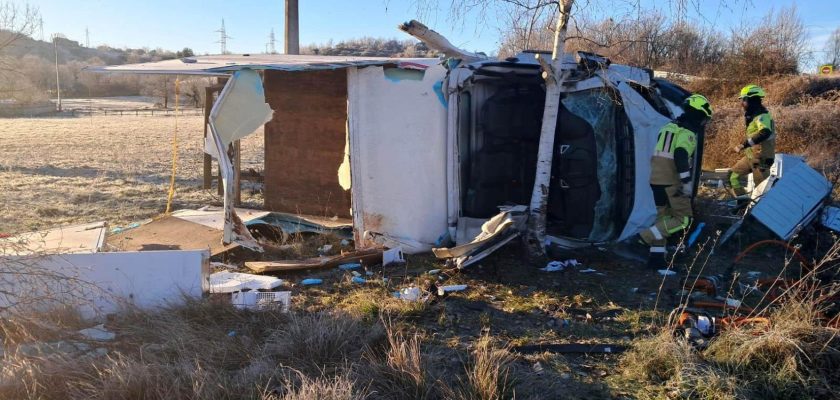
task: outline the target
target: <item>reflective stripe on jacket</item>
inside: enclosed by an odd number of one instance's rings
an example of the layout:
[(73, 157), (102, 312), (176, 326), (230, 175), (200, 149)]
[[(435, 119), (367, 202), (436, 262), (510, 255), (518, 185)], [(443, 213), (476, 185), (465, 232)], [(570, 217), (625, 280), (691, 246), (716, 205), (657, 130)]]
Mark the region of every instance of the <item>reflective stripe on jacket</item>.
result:
[(650, 183), (657, 185), (672, 185), (680, 183), (681, 179), (674, 161), (674, 152), (679, 148), (684, 149), (688, 155), (689, 158), (693, 156), (697, 145), (696, 137), (695, 133), (688, 129), (681, 127), (672, 121), (661, 128), (651, 161), (651, 172)]

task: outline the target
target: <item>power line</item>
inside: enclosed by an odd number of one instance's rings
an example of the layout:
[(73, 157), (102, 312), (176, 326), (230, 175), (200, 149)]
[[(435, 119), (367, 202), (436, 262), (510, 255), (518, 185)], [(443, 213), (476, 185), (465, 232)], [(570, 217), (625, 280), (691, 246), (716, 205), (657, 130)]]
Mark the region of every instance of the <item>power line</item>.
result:
[(272, 28), (270, 32), (269, 38), (269, 42), (267, 44), (267, 52), (270, 54), (276, 54), (276, 48), (275, 46), (276, 42), (275, 38), (274, 29)]
[(215, 32), (220, 32), (220, 40), (216, 42), (220, 44), (220, 48), (221, 54), (228, 54), (227, 47), (227, 40), (233, 38), (227, 35), (225, 26), (224, 19), (222, 19), (221, 28)]

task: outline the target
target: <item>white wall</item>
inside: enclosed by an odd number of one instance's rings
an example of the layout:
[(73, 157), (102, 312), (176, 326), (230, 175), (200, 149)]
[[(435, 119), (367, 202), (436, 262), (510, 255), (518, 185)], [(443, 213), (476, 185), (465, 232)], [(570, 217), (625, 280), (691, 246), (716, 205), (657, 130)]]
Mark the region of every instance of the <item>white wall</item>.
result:
[(446, 108), (433, 86), (445, 77), (445, 69), (439, 65), (431, 65), (426, 70), (421, 80), (385, 78), (383, 67), (349, 68), (348, 73), (349, 123), (351, 158), (354, 225), (358, 235), (366, 230), (381, 233), (398, 240), (404, 239), (402, 244), (406, 252), (427, 251), (447, 228), (446, 158)]

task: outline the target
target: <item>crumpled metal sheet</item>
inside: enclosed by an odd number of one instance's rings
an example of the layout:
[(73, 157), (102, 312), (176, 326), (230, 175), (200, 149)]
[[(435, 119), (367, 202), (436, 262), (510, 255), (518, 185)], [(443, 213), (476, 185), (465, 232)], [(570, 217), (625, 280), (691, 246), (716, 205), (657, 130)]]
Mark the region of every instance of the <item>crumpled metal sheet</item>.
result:
[(320, 234), (329, 233), (339, 238), (349, 240), (353, 239), (353, 228), (351, 223), (336, 222), (278, 212), (271, 212), (259, 218), (245, 222), (246, 226), (268, 225), (280, 229), (284, 235), (291, 235), (299, 233), (309, 233)]
[(502, 208), (500, 213), (490, 219), (482, 225), (481, 232), (469, 243), (450, 248), (434, 248), (433, 252), (437, 258), (452, 258), (455, 266), (459, 268), (464, 268), (482, 259), (520, 235), (524, 231), (527, 220), (527, 206), (519, 205), (515, 206)]
[(225, 86), (212, 108), (209, 120), (209, 124), (213, 146), (208, 146), (207, 153), (218, 160), (224, 188), (224, 217), (223, 244), (236, 243), (252, 250), (261, 252), (263, 249), (253, 237), (241, 219), (237, 216), (233, 206), (235, 190), (232, 184), (234, 179), (234, 170), (228, 151), (229, 145), (235, 141), (252, 133), (262, 125), (271, 120), (273, 112), (265, 101), (265, 95), (260, 76), (254, 70), (244, 69), (235, 73)]

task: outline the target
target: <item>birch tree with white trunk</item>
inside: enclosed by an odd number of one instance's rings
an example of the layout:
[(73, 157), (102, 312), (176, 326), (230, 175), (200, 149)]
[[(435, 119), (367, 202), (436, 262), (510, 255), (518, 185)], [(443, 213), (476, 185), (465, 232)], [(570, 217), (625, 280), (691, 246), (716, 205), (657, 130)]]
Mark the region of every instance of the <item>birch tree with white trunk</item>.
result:
[(560, 106), (560, 88), (567, 73), (562, 68), (562, 64), (565, 57), (565, 41), (568, 23), (573, 0), (561, 0), (558, 5), (558, 14), (551, 59), (547, 60), (540, 54), (535, 55), (542, 66), (542, 75), (546, 84), (546, 97), (542, 121), (537, 160), (536, 173), (529, 210), (528, 235), (529, 251), (534, 255), (539, 255), (544, 253), (548, 201), (554, 150), (555, 133), (558, 128), (558, 118)]

